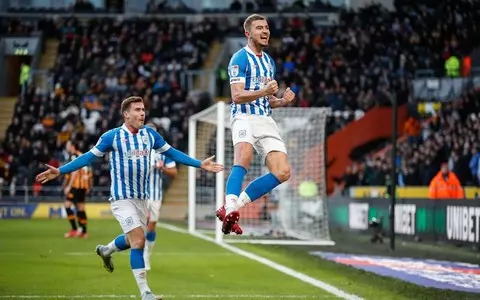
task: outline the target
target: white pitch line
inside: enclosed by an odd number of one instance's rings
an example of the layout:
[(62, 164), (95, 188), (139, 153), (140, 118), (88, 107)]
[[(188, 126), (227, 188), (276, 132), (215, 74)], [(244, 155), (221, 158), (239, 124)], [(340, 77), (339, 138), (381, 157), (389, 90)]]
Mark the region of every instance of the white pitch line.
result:
[[(225, 243), (216, 243), (215, 239), (205, 235), (196, 233), (190, 233), (191, 234), (199, 238), (216, 244), (232, 252), (258, 262), (274, 269), (288, 275), (326, 291), (340, 298), (347, 300), (363, 300), (363, 298), (353, 294), (348, 293), (334, 286), (287, 267), (265, 258), (255, 254), (230, 245)], [(171, 225), (161, 223), (156, 226), (182, 233), (189, 233), (187, 230)]]
[[(213, 294), (191, 294), (189, 295), (163, 295), (162, 298), (173, 298), (212, 299), (237, 299), (241, 298), (266, 299), (327, 299), (331, 296), (327, 295), (266, 295), (258, 294), (260, 295), (250, 294), (231, 295)], [(0, 299), (90, 299), (94, 298), (123, 299), (134, 299), (138, 297), (135, 295), (9, 295), (5, 296), (0, 294)]]

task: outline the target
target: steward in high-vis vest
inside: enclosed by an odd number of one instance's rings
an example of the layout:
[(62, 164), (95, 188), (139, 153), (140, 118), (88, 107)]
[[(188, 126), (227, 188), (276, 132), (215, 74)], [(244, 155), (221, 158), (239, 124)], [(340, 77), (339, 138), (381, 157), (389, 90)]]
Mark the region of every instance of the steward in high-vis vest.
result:
[(29, 78), (30, 72), (30, 68), (28, 65), (24, 64), (21, 65), (21, 66), (19, 82), (20, 86), (22, 86), (27, 83)]
[(447, 163), (443, 163), (440, 170), (435, 177), (431, 180), (429, 188), (429, 198), (433, 200), (440, 199), (464, 199), (464, 192), (460, 183), (460, 182), (455, 174), (449, 170)]
[(445, 64), (446, 76), (451, 77), (459, 77), (460, 73), (460, 61), (456, 56), (452, 55), (451, 57), (446, 60)]

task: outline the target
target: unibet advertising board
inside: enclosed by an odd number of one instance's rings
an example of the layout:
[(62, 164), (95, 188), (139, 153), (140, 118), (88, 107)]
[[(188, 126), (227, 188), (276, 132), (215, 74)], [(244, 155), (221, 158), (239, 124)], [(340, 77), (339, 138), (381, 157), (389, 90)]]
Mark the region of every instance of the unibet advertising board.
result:
[[(480, 242), (480, 202), (469, 200), (443, 200), (435, 201), (427, 199), (401, 199), (395, 206), (395, 217), (394, 228), (396, 234), (408, 236), (418, 236), (425, 240), (445, 241), (457, 244), (461, 243), (476, 244)], [(329, 199), (329, 212), (330, 228), (338, 228), (369, 233), (368, 221), (374, 218), (381, 220), (383, 231), (390, 232), (390, 202), (385, 199), (356, 199), (340, 197)]]

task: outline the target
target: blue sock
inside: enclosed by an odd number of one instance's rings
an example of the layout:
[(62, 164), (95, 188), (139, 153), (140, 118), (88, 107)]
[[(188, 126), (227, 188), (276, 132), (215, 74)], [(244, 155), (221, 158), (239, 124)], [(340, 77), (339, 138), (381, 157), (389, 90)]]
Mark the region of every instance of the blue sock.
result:
[(132, 269), (133, 270), (137, 269), (141, 269), (145, 268), (145, 261), (143, 261), (143, 249), (139, 249), (135, 248), (135, 249), (130, 250), (130, 266)]
[(152, 242), (156, 240), (156, 233), (155, 231), (149, 232), (151, 231), (147, 231), (146, 234), (146, 240)]
[(234, 165), (232, 168), (227, 181), (226, 186), (226, 195), (234, 195), (238, 197), (241, 193), (243, 180), (247, 172), (247, 170), (243, 167), (238, 165)]
[(132, 270), (139, 269), (144, 269), (145, 267), (144, 259), (143, 255), (144, 249), (132, 248), (130, 252), (130, 263)]
[(245, 190), (245, 192), (252, 201), (254, 201), (258, 199), (273, 189), (281, 183), (272, 173), (268, 173), (256, 179), (249, 184)]
[(125, 234), (124, 234), (117, 236), (114, 241), (115, 246), (121, 251), (126, 250), (130, 248), (130, 246), (127, 241)]

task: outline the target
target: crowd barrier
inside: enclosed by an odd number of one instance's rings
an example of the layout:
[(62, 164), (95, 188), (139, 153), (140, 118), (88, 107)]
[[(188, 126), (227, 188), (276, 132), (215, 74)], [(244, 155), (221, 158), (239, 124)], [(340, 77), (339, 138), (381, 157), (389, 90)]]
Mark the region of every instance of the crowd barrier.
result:
[[(349, 187), (349, 196), (353, 198), (376, 198), (378, 197), (383, 198), (386, 192), (386, 186), (371, 186), (367, 187), (361, 186)], [(397, 198), (403, 198), (420, 199), (429, 197), (429, 188), (422, 186), (412, 186), (410, 187), (397, 187), (396, 192)], [(466, 186), (468, 187), (463, 187), (466, 199), (478, 199), (480, 194), (480, 188), (476, 187)]]
[[(475, 245), (479, 243), (480, 237), (480, 201), (470, 200), (443, 200), (415, 199), (401, 199), (396, 201), (394, 229), (396, 234), (418, 238), (425, 241), (445, 242), (458, 245), (465, 244)], [(328, 203), (330, 228), (366, 233), (370, 233), (374, 231), (369, 226), (369, 221), (375, 218), (381, 221), (383, 230), (387, 235), (390, 231), (390, 203), (388, 199), (374, 198), (355, 199), (346, 197), (332, 197)]]

